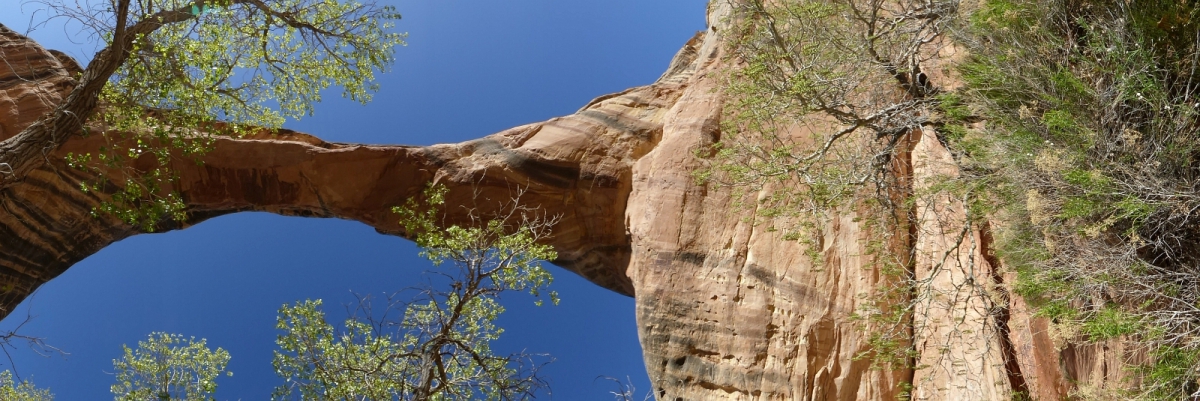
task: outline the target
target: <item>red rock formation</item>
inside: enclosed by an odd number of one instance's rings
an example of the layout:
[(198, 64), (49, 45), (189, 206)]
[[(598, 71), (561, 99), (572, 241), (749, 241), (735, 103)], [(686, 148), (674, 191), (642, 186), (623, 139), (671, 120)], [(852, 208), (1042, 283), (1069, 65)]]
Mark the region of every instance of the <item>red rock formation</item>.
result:
[[(1016, 389), (1046, 399), (1062, 399), (1075, 381), (1104, 381), (1103, 364), (1112, 356), (1050, 342), (1043, 322), (987, 293), (1003, 290), (1001, 273), (989, 257), (987, 230), (967, 225), (961, 202), (943, 193), (924, 198), (917, 204), (918, 229), (900, 245), (915, 247), (914, 272), (920, 282), (913, 327), (916, 370), (875, 368), (859, 355), (870, 350), (861, 326), (852, 315), (885, 279), (863, 245), (870, 232), (852, 212), (834, 218), (823, 227), (818, 259), (807, 256), (805, 247), (755, 223), (753, 211), (730, 207), (735, 200), (730, 189), (696, 182), (690, 173), (704, 164), (693, 152), (719, 139), (722, 102), (720, 79), (723, 21), (729, 5), (716, 1), (710, 10), (711, 29), (689, 40), (657, 83), (594, 99), (575, 114), (515, 128), (461, 144), (414, 147), (329, 143), (305, 134), (285, 131), (242, 139), (220, 140), (201, 166), (182, 160), (174, 166), (182, 175), (177, 189), (187, 205), (189, 219), (181, 225), (164, 221), (158, 229), (177, 229), (217, 215), (252, 210), (291, 215), (355, 219), (386, 233), (403, 235), (389, 210), (433, 180), (450, 186), (448, 204), (487, 208), (525, 188), (522, 201), (563, 216), (551, 242), (561, 257), (554, 262), (612, 290), (636, 297), (638, 322), (646, 362), (659, 400), (755, 399), (892, 400), (905, 393), (904, 383), (912, 383), (914, 399), (1009, 399)], [(91, 177), (65, 166), (63, 155), (96, 150), (102, 140), (96, 135), (72, 139), (20, 183), (0, 192), (0, 314), (10, 310), (34, 289), (105, 246), (140, 231), (110, 217), (88, 214), (106, 195), (79, 192), (79, 183)], [(69, 63), (8, 29), (0, 30), (0, 126), (0, 140), (14, 135), (58, 103), (73, 84)], [(910, 166), (916, 188), (927, 188), (939, 177), (958, 174), (952, 158), (931, 134), (913, 133)]]

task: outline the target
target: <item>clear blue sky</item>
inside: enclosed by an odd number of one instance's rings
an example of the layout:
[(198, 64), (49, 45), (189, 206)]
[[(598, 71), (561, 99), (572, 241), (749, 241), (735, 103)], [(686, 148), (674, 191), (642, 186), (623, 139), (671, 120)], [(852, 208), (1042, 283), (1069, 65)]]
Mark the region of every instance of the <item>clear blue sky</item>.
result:
[[(217, 399), (263, 400), (279, 382), (270, 366), (275, 337), (275, 313), (282, 304), (304, 299), (324, 299), (333, 321), (341, 321), (342, 306), (355, 300), (351, 292), (379, 295), (416, 284), (421, 271), (429, 268), (409, 241), (383, 235), (361, 224), (342, 220), (290, 218), (260, 213), (245, 213), (214, 219), (183, 231), (134, 237), (110, 246), (44, 286), (0, 326), (0, 330), (9, 330), (28, 309), (37, 318), (23, 330), (69, 353), (67, 357), (43, 357), (21, 348), (13, 356), (18, 372), (66, 401), (109, 399), (113, 358), (119, 357), (121, 344), (134, 344), (156, 330), (207, 338), (211, 346), (226, 348), (233, 356), (229, 366), (235, 376), (221, 380)], [(363, 106), (332, 97), (318, 107), (316, 116), (287, 126), (337, 142), (420, 144), (456, 142), (490, 134), (506, 128), (571, 113), (596, 96), (650, 83), (664, 70), (675, 51), (704, 26), (705, 0), (574, 0), (438, 1), (393, 1), (404, 17), (397, 30), (409, 33), (408, 46), (399, 49), (395, 70), (381, 77), (382, 88), (371, 105)], [(573, 400), (611, 400), (612, 383), (594, 380), (598, 376), (630, 377), (641, 393), (650, 389), (637, 340), (633, 300), (599, 288), (562, 269), (552, 267), (563, 302), (559, 307), (534, 307), (529, 296), (507, 296), (503, 301), (509, 311), (500, 322), (508, 330), (498, 347), (501, 352), (549, 353), (557, 360), (544, 370), (554, 394), (540, 399)], [(67, 41), (70, 31), (50, 24), (30, 35), (48, 47), (63, 50), (86, 62), (95, 46)], [(21, 6), (21, 0), (0, 0), (0, 23), (25, 33), (35, 5)]]

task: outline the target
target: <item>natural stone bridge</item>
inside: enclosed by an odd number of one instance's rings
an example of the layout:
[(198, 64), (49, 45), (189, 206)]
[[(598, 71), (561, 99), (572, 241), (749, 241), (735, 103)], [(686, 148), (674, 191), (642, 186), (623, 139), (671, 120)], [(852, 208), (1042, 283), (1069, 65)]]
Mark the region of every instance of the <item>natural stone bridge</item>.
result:
[[(522, 199), (563, 217), (551, 241), (560, 256), (555, 262), (610, 290), (636, 297), (640, 337), (656, 395), (662, 400), (752, 399), (893, 400), (903, 391), (902, 383), (913, 383), (915, 399), (1008, 399), (1014, 390), (1027, 390), (1042, 399), (1061, 399), (1074, 381), (1108, 380), (1102, 370), (1114, 356), (1098, 346), (1057, 350), (1046, 337), (1045, 322), (1026, 315), (1018, 298), (1006, 306), (975, 298), (921, 312), (914, 348), (919, 371), (870, 368), (871, 361), (854, 357), (869, 350), (865, 334), (850, 316), (882, 278), (861, 244), (867, 233), (852, 213), (835, 218), (824, 227), (819, 259), (807, 256), (803, 246), (753, 223), (754, 210), (736, 210), (730, 189), (696, 182), (690, 173), (705, 164), (693, 151), (720, 139), (722, 33), (730, 5), (714, 1), (709, 10), (710, 29), (689, 40), (656, 83), (597, 98), (571, 115), (514, 128), (465, 143), (419, 147), (330, 143), (306, 134), (284, 131), (219, 141), (202, 166), (181, 159), (174, 167), (182, 176), (176, 188), (189, 208), (186, 223), (162, 222), (160, 230), (180, 229), (218, 215), (246, 211), (359, 220), (383, 233), (404, 235), (389, 210), (433, 181), (449, 186), (448, 204), (468, 204), (474, 195), (505, 200), (521, 187), (527, 190)], [(94, 217), (88, 212), (107, 195), (78, 191), (80, 181), (92, 178), (66, 166), (63, 155), (97, 150), (103, 140), (94, 135), (74, 138), (48, 157), (46, 164), (18, 184), (0, 191), (0, 309), (4, 315), (39, 286), (109, 244), (141, 232), (109, 216)], [(5, 28), (0, 30), (0, 120), (0, 139), (11, 137), (54, 107), (73, 86), (74, 62)], [(986, 262), (986, 233), (971, 231), (968, 236), (981, 245), (957, 257), (975, 260), (977, 270), (942, 273), (931, 267), (961, 231), (963, 216), (951, 197), (937, 197), (919, 204), (919, 229), (900, 246), (916, 248), (915, 273), (949, 297), (962, 280), (996, 280), (995, 269)], [(952, 158), (931, 135), (913, 132), (903, 161), (918, 187), (930, 177), (956, 172)], [(994, 321), (972, 310), (1009, 310), (999, 336), (960, 335), (943, 342), (951, 320), (995, 334)]]

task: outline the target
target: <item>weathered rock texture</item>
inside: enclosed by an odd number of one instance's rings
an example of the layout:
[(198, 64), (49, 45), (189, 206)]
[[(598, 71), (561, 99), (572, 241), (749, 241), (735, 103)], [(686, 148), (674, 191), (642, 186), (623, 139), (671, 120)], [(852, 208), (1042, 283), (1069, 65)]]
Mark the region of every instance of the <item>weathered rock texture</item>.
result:
[[(175, 166), (183, 177), (176, 187), (188, 206), (189, 219), (181, 225), (165, 221), (158, 229), (177, 229), (217, 215), (254, 210), (290, 215), (355, 219), (386, 233), (403, 235), (389, 210), (433, 180), (450, 186), (449, 204), (489, 208), (525, 189), (522, 201), (563, 216), (551, 241), (561, 257), (554, 262), (614, 291), (636, 297), (638, 325), (646, 362), (659, 400), (892, 400), (907, 394), (922, 400), (1010, 399), (1014, 391), (1026, 391), (1040, 399), (1062, 399), (1079, 383), (1114, 381), (1121, 350), (1057, 344), (1046, 334), (1047, 323), (1024, 312), (1019, 299), (1004, 302), (1004, 276), (990, 257), (987, 228), (968, 225), (960, 201), (942, 193), (924, 197), (916, 206), (916, 229), (898, 244), (915, 250), (911, 264), (919, 285), (912, 325), (916, 371), (870, 367), (868, 334), (852, 316), (885, 279), (863, 245), (871, 233), (851, 211), (827, 222), (814, 259), (803, 246), (757, 224), (754, 211), (736, 208), (730, 189), (696, 182), (691, 173), (704, 165), (694, 152), (720, 138), (722, 23), (730, 8), (724, 1), (710, 7), (710, 28), (687, 43), (656, 83), (597, 98), (573, 115), (515, 128), (470, 142), (426, 147), (382, 146), (329, 143), (298, 132), (267, 133), (244, 139), (219, 141), (202, 166), (182, 160)], [(78, 191), (80, 181), (92, 178), (64, 165), (63, 155), (96, 150), (102, 140), (97, 135), (75, 138), (48, 157), (48, 163), (17, 185), (0, 192), (0, 306), (5, 314), (38, 286), (105, 246), (140, 231), (109, 217), (88, 214), (106, 195)], [(72, 85), (72, 61), (58, 57), (10, 30), (0, 31), (0, 139), (13, 136), (59, 102)], [(917, 191), (957, 171), (952, 157), (930, 133), (913, 132), (906, 161)]]

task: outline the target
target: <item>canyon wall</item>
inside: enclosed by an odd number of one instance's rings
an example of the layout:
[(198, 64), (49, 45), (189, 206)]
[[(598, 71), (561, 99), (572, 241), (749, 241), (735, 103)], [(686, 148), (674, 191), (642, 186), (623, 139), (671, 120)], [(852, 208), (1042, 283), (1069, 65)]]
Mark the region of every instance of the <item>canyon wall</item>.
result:
[[(1101, 345), (1074, 345), (1050, 339), (1046, 321), (1030, 316), (1020, 299), (1009, 295), (1005, 283), (1010, 279), (989, 252), (989, 229), (967, 221), (962, 200), (934, 190), (934, 182), (958, 174), (953, 158), (930, 131), (912, 131), (896, 171), (910, 175), (914, 190), (932, 193), (917, 199), (913, 230), (895, 236), (898, 247), (911, 251), (910, 268), (918, 285), (911, 295), (911, 368), (873, 364), (870, 328), (856, 316), (889, 279), (865, 245), (873, 232), (853, 210), (826, 221), (815, 243), (787, 241), (750, 207), (736, 207), (741, 197), (756, 198), (768, 190), (738, 194), (730, 188), (695, 180), (692, 173), (707, 165), (695, 152), (721, 139), (722, 71), (730, 62), (722, 53), (731, 5), (715, 1), (709, 8), (709, 28), (688, 41), (656, 83), (597, 98), (571, 115), (514, 128), (469, 142), (423, 147), (330, 143), (302, 133), (279, 131), (219, 141), (201, 166), (181, 158), (174, 167), (182, 177), (175, 186), (189, 209), (185, 222), (163, 221), (157, 231), (180, 229), (218, 215), (246, 211), (358, 220), (386, 234), (404, 235), (389, 210), (434, 181), (451, 187), (446, 203), (487, 209), (524, 191), (520, 201), (563, 216), (550, 242), (560, 254), (556, 263), (604, 287), (636, 298), (638, 329), (656, 396), (661, 400), (890, 400), (907, 397), (923, 400), (1010, 400), (1018, 391), (1040, 399), (1062, 399), (1078, 384), (1118, 381), (1121, 350)], [(114, 188), (84, 194), (78, 184), (93, 177), (65, 165), (65, 154), (95, 151), (104, 140), (95, 134), (75, 138), (47, 157), (48, 163), (0, 195), (0, 315), (8, 312), (39, 286), (99, 249), (141, 231), (112, 217), (89, 214)], [(0, 139), (11, 137), (55, 106), (74, 84), (75, 62), (0, 26)], [(451, 207), (448, 222), (465, 220), (460, 208)], [(133, 171), (145, 171), (151, 159), (132, 162)]]

